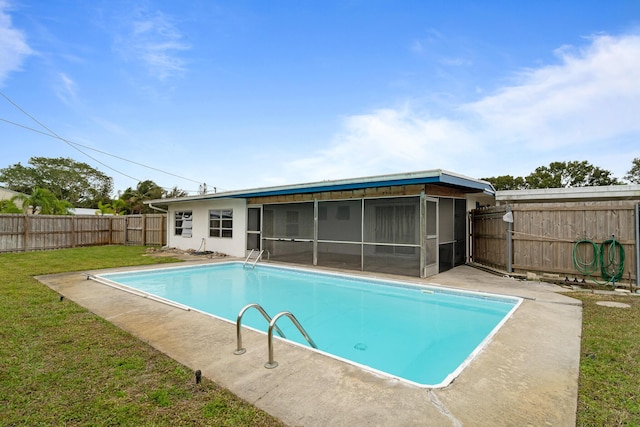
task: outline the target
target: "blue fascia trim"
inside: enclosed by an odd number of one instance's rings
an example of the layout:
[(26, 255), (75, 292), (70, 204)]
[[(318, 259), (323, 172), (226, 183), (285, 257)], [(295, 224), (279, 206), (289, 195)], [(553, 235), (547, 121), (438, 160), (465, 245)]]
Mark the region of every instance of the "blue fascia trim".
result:
[(354, 183), (317, 185), (308, 187), (304, 187), (268, 190), (251, 192), (236, 194), (230, 197), (237, 198), (244, 198), (266, 196), (317, 193), (315, 192), (338, 191), (353, 190), (367, 188), (373, 188), (391, 186), (418, 184), (426, 184), (441, 183), (463, 188), (481, 191), (492, 190), (484, 184), (459, 177), (452, 176), (444, 174), (438, 176), (407, 178), (392, 180), (374, 181)]

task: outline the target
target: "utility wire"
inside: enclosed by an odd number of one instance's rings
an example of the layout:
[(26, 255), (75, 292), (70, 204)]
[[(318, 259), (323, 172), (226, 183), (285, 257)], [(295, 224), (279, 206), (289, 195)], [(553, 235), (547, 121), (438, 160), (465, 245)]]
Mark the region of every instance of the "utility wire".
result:
[[(140, 166), (185, 180), (200, 184), (200, 182), (192, 179), (183, 177), (169, 172), (133, 161), (93, 148), (69, 140), (60, 136), (38, 120), (22, 108), (1, 91), (0, 90), (0, 95), (6, 99), (9, 103), (47, 131), (45, 132), (2, 118), (0, 120), (13, 125), (63, 141), (72, 148), (76, 150), (100, 164), (113, 171), (137, 182), (143, 181), (111, 167), (77, 147), (82, 147), (109, 156)], [(171, 190), (169, 188), (164, 189)]]
[[(98, 149), (65, 139), (62, 140), (69, 144), (76, 146), (82, 147), (86, 149), (90, 150), (127, 162), (146, 168), (179, 178), (185, 180), (200, 184), (201, 182), (188, 178), (184, 177), (150, 166), (130, 160)], [(1, 121), (20, 127), (33, 132), (39, 133), (46, 136), (57, 139), (62, 139), (56, 135), (52, 134), (15, 122), (2, 118), (0, 118), (0, 122)]]

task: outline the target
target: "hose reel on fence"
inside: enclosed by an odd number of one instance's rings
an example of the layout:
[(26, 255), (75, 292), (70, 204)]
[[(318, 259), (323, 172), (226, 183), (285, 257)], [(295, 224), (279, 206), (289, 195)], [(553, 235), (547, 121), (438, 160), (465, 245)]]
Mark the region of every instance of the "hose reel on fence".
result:
[[(597, 284), (604, 285), (611, 283), (614, 288), (616, 282), (622, 279), (624, 272), (625, 253), (624, 248), (621, 243), (612, 236), (611, 239), (605, 240), (599, 245), (588, 239), (580, 239), (574, 245), (572, 256), (574, 267), (581, 274), (588, 277)], [(600, 270), (600, 274), (605, 281), (603, 282), (596, 280), (592, 275), (598, 271), (598, 267)], [(585, 253), (590, 252), (588, 248), (590, 248), (593, 255), (592, 259), (587, 259)]]

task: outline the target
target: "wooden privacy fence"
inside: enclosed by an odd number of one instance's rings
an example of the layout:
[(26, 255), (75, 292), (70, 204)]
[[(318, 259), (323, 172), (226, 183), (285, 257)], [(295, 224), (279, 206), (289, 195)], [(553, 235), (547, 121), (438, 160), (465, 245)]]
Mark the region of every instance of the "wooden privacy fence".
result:
[(129, 215), (125, 216), (65, 216), (43, 215), (0, 214), (0, 252), (10, 252), (40, 250), (116, 244), (127, 245), (166, 245), (166, 215), (162, 214)]
[[(607, 202), (525, 203), (472, 210), (470, 217), (470, 258), (472, 262), (507, 271), (511, 268), (514, 273), (550, 273), (581, 280), (583, 276), (579, 273), (574, 264), (574, 247), (579, 240), (585, 239), (598, 245), (609, 240), (614, 236), (624, 249), (625, 255), (623, 280), (627, 283), (630, 276), (635, 282), (638, 255), (636, 202), (622, 201), (611, 201)], [(513, 222), (509, 233), (509, 223), (504, 220), (509, 209), (511, 211)], [(601, 280), (600, 269), (592, 276)], [(511, 248), (509, 248), (509, 234), (511, 234)], [(585, 255), (593, 257), (592, 253)]]

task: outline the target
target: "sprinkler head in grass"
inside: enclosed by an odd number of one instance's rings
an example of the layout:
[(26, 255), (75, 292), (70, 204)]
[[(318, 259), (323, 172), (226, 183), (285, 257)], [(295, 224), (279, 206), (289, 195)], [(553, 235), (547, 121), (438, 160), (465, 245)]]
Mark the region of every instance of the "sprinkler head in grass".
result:
[(196, 384), (200, 384), (201, 382), (201, 376), (202, 378), (201, 370), (196, 370), (195, 373)]

